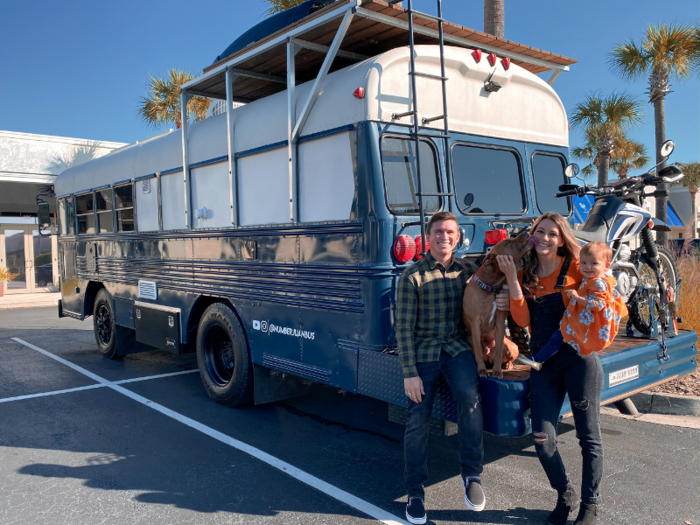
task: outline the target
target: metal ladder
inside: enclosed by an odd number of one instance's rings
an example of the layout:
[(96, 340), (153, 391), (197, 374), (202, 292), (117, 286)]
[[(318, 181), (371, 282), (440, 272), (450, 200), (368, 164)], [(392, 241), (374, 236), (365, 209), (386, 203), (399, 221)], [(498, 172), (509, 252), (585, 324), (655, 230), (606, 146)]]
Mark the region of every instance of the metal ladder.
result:
[[(449, 152), (448, 115), (447, 109), (446, 86), (447, 79), (445, 69), (442, 5), (442, 0), (437, 0), (437, 16), (431, 15), (413, 10), (412, 5), (413, 0), (407, 0), (408, 7), (404, 10), (408, 15), (410, 59), (409, 75), (411, 79), (412, 103), (412, 110), (402, 113), (393, 114), (393, 118), (398, 119), (408, 116), (413, 116), (413, 130), (411, 135), (415, 142), (415, 153), (416, 171), (418, 192), (417, 193), (419, 207), (422, 245), (422, 256), (426, 254), (425, 215), (423, 197), (449, 197), (454, 196), (454, 192), (450, 191), (451, 179), (451, 162)], [(419, 151), (421, 136), (444, 140), (445, 175), (447, 183), (447, 192), (426, 193), (422, 192), (422, 180), (420, 168), (420, 155)], [(416, 71), (415, 64), (414, 17), (432, 21), (438, 24), (441, 75), (434, 75)], [(416, 77), (420, 77), (440, 81), (442, 89), (443, 107), (443, 114), (422, 119), (422, 125), (439, 120), (443, 121), (443, 132), (438, 134), (421, 132), (418, 117)], [(391, 0), (387, 3), (392, 6), (406, 0)]]

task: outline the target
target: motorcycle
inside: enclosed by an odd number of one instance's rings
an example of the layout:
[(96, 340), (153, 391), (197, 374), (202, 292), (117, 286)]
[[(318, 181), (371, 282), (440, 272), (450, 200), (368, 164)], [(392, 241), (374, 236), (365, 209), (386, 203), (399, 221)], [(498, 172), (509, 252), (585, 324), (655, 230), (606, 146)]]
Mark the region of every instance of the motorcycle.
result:
[[(655, 338), (661, 335), (663, 352), (665, 358), (665, 334), (675, 335), (677, 318), (677, 304), (680, 280), (674, 257), (667, 249), (655, 243), (652, 231), (670, 231), (669, 227), (643, 207), (645, 199), (652, 196), (657, 198), (669, 195), (669, 190), (657, 188), (663, 184), (679, 181), (684, 175), (677, 165), (670, 165), (655, 172), (660, 162), (645, 174), (615, 181), (603, 187), (571, 184), (562, 184), (556, 197), (593, 195), (595, 199), (582, 230), (574, 230), (575, 237), (583, 244), (595, 241), (605, 242), (613, 251), (611, 266), (613, 276), (617, 281), (617, 289), (628, 306), (629, 314), (627, 334), (634, 335), (633, 327), (645, 337)], [(665, 162), (674, 149), (674, 142), (668, 141), (663, 144), (661, 152)], [(578, 166), (570, 163), (564, 171), (569, 179), (578, 177)], [(631, 241), (639, 237), (641, 241), (635, 250), (630, 247)], [(656, 186), (654, 193), (646, 193), (647, 186)]]

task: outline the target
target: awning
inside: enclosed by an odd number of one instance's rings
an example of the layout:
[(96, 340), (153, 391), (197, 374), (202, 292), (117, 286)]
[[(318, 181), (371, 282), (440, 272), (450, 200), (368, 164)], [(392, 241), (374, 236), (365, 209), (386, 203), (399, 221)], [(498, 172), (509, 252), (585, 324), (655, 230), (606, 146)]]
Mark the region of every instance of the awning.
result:
[(573, 204), (574, 218), (575, 224), (584, 224), (586, 220), (588, 214), (594, 202), (594, 197), (590, 195), (584, 195), (583, 197), (575, 196), (573, 198)]
[(669, 201), (667, 204), (667, 225), (673, 227), (684, 227), (684, 225), (678, 214)]

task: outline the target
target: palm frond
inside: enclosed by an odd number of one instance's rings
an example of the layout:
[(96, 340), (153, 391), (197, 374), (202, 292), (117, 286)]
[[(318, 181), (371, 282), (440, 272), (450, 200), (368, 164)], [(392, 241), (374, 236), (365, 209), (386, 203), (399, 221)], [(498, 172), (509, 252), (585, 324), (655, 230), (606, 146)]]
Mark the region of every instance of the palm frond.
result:
[(689, 77), (696, 66), (695, 62), (693, 41), (694, 30), (691, 26), (680, 24), (662, 25), (649, 25), (643, 44), (653, 68), (662, 68), (681, 80)]
[(698, 191), (700, 188), (700, 162), (694, 162), (685, 164), (682, 169), (684, 176), (681, 180), (682, 184), (687, 187), (692, 191)]
[(643, 47), (638, 47), (632, 39), (619, 43), (609, 55), (608, 62), (610, 64), (612, 71), (624, 79), (631, 80), (638, 78), (644, 74), (649, 68), (650, 63), (649, 58)]
[[(182, 85), (196, 77), (194, 74), (174, 68), (170, 68), (167, 78), (153, 76), (149, 79), (147, 95), (139, 99), (138, 112), (144, 121), (150, 126), (155, 128), (169, 124), (174, 124), (176, 128), (180, 128), (182, 124), (180, 94)], [(203, 120), (210, 102), (207, 98), (195, 97), (188, 102), (188, 114), (194, 121)]]
[(646, 147), (642, 144), (622, 135), (616, 140), (611, 159), (610, 168), (618, 174), (621, 178), (625, 178), (631, 169), (640, 170), (650, 163), (650, 159), (647, 154)]
[(286, 10), (297, 6), (306, 1), (307, 0), (262, 0), (262, 2), (268, 6), (266, 13), (269, 16), (282, 12)]

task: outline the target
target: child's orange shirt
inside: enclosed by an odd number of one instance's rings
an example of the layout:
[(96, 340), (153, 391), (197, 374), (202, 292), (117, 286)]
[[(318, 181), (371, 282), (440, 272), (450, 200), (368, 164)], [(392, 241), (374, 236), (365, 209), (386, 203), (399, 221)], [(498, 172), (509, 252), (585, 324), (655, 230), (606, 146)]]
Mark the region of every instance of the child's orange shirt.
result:
[(583, 355), (588, 355), (595, 351), (599, 351), (609, 346), (618, 332), (621, 317), (627, 315), (627, 309), (619, 293), (615, 288), (616, 280), (610, 275), (591, 279), (583, 278), (578, 293), (581, 297), (587, 297), (587, 304), (583, 304), (570, 300), (560, 325), (564, 341)]

